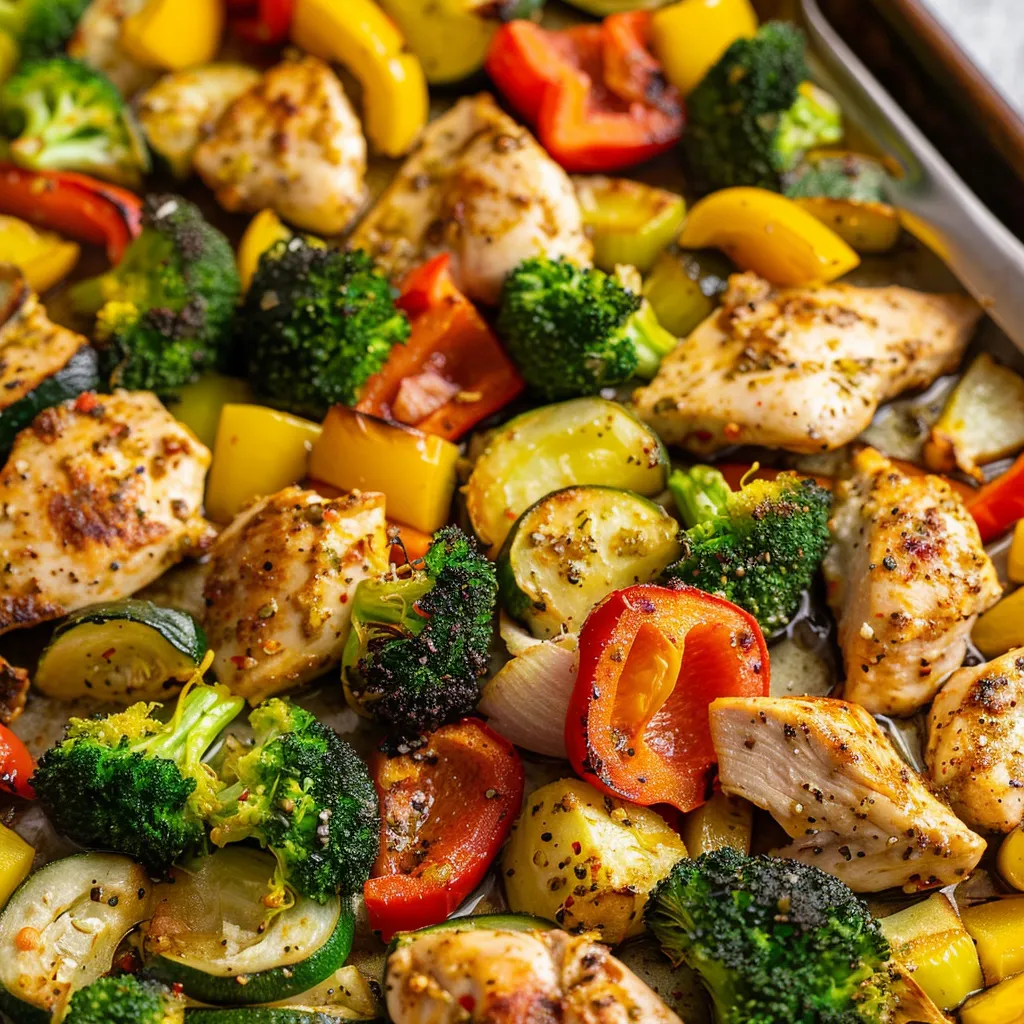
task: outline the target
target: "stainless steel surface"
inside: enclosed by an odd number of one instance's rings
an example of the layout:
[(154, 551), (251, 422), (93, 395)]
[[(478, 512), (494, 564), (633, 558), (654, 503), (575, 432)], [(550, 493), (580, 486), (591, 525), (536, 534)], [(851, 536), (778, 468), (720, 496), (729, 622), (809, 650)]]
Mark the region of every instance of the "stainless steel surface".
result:
[(902, 178), (893, 184), (889, 200), (900, 210), (905, 227), (935, 251), (1020, 350), (1024, 351), (1024, 246), (985, 206), (893, 100), (829, 24), (815, 0), (800, 0), (801, 15), (817, 58), (815, 69), (823, 84), (836, 96), (848, 118), (902, 169)]

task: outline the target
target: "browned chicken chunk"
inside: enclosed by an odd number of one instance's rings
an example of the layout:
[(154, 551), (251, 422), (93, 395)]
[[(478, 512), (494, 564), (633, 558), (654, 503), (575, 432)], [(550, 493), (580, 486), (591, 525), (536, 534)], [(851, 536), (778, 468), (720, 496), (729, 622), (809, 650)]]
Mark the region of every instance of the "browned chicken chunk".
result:
[(794, 841), (776, 853), (813, 865), (838, 877), (857, 892), (873, 892), (900, 885), (909, 892), (958, 882), (973, 871), (987, 844), (932, 795), (918, 775), (900, 759), (876, 721), (861, 706), (826, 697), (761, 698), (718, 698), (710, 706), (710, 723), (723, 791), (742, 797), (770, 813)]
[(952, 675), (935, 699), (930, 712), (926, 763), (934, 786), (946, 797), (957, 814), (974, 828), (1008, 833), (1024, 820), (1024, 648), (1017, 648), (987, 664), (961, 669)]
[(210, 539), (211, 531), (201, 514), (204, 481), (211, 454), (188, 429), (176, 421), (152, 393), (119, 391), (99, 397), (88, 393), (43, 412), (17, 438), (0, 478), (0, 544), (6, 567), (0, 578), (0, 632), (58, 618), (86, 604), (126, 597), (149, 583), (182, 558), (200, 549)]
[(4, 658), (0, 656), (0, 723), (8, 725), (20, 716), (25, 706), (30, 683), (29, 674), (25, 669), (12, 665)]
[(470, 1020), (490, 1024), (682, 1024), (681, 1019), (605, 947), (587, 938), (556, 930), (545, 932), (484, 930), (427, 932), (399, 946), (388, 959), (385, 978), (385, 994), (390, 1018), (397, 1024), (461, 1024)]
[(935, 476), (908, 477), (874, 449), (867, 448), (853, 458), (853, 477), (839, 485), (833, 519), (834, 544), (824, 563), (830, 603), (837, 616), (846, 675), (844, 696), (877, 714), (909, 715), (929, 702), (944, 681), (963, 661), (972, 627), (978, 615), (997, 601), (1001, 592), (996, 571), (983, 548), (975, 522), (949, 484)]
[(880, 403), (908, 389), (925, 386), (958, 364), (981, 311), (972, 300), (958, 296), (924, 294), (900, 287), (860, 288), (847, 285), (775, 290), (767, 282), (750, 273), (732, 277), (721, 308), (706, 320), (663, 361), (655, 379), (633, 395), (638, 412), (665, 441), (705, 455), (734, 444), (753, 444), (810, 453), (833, 450), (854, 439), (867, 427)]

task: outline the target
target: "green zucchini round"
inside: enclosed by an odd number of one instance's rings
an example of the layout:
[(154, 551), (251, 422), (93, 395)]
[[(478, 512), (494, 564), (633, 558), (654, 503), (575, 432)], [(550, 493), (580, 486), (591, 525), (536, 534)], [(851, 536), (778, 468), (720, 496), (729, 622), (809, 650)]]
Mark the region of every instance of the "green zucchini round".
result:
[(356, 1014), (342, 1006), (309, 1007), (295, 1006), (284, 1007), (256, 1007), (210, 1009), (205, 1007), (186, 1011), (186, 1024), (334, 1024), (338, 1021), (371, 1020)]
[(42, 654), (33, 682), (46, 695), (68, 701), (86, 697), (127, 705), (140, 700), (162, 700), (197, 670), (207, 650), (206, 636), (200, 625), (186, 612), (138, 599), (128, 599), (87, 606), (71, 614), (57, 627)]
[(650, 582), (682, 554), (679, 523), (660, 505), (631, 491), (604, 486), (577, 486), (549, 493), (521, 514), (508, 535), (497, 563), (499, 593), (508, 612), (539, 638), (548, 639), (566, 632), (578, 633), (591, 609), (611, 592), (638, 583)]
[(559, 927), (549, 920), (528, 914), (496, 913), (497, 914), (467, 915), (448, 919), (435, 925), (428, 926), (417, 930), (397, 933), (388, 944), (385, 956), (390, 956), (396, 949), (422, 935), (437, 932), (455, 932), (485, 930), (520, 931), (549, 931)]

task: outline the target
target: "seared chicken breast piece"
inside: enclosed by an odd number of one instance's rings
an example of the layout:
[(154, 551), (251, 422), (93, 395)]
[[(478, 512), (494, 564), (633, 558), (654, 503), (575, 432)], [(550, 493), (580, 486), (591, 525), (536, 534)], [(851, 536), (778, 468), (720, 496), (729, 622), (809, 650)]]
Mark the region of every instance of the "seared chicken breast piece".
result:
[(146, 0), (92, 0), (84, 11), (67, 46), (68, 55), (86, 64), (107, 76), (126, 98), (131, 98), (136, 92), (149, 86), (159, 77), (160, 71), (136, 61), (120, 43), (122, 23), (145, 6)]
[(415, 265), (445, 251), (450, 252), (452, 273), (460, 288), (472, 299), (493, 304), (498, 301), (504, 277), (523, 259), (533, 256), (567, 257), (582, 265), (590, 265), (593, 248), (584, 231), (580, 206), (568, 175), (548, 155), (527, 130), (502, 112), (489, 94), (460, 99), (450, 110), (427, 126), (420, 143), (371, 211), (356, 229), (350, 245), (367, 250), (396, 281)]
[(898, 885), (910, 892), (959, 882), (974, 869), (987, 844), (932, 795), (919, 776), (901, 760), (875, 720), (861, 706), (828, 697), (719, 698), (710, 705), (710, 723), (723, 791), (742, 797), (770, 813), (794, 841), (776, 853), (821, 868), (860, 892), (874, 892)]
[(929, 702), (950, 673), (961, 665), (976, 617), (997, 601), (1001, 592), (995, 568), (983, 548), (975, 521), (947, 482), (935, 476), (908, 477), (874, 449), (865, 448), (853, 457), (853, 477), (839, 485), (831, 526), (835, 541), (824, 563), (830, 602), (838, 621), (838, 641), (842, 650), (846, 676), (843, 696), (877, 714), (909, 715)]
[(680, 1018), (665, 1006), (661, 999), (606, 949), (584, 936), (574, 936), (560, 930), (537, 932), (480, 929), (456, 933), (449, 931), (427, 932), (401, 944), (388, 958), (384, 986), (388, 1012), (396, 1024), (546, 1024), (682, 1024)]
[(213, 544), (204, 582), (205, 613), (203, 622), (211, 648), (217, 652), (212, 666), (218, 680), (253, 703), (300, 685), (339, 663), (348, 633), (352, 596), (359, 580), (387, 569), (389, 551), (383, 494), (355, 492), (329, 501), (315, 492), (292, 486), (260, 500), (237, 516)]
[(961, 669), (953, 674), (936, 697), (930, 712), (926, 762), (933, 785), (949, 802), (956, 813), (971, 826), (983, 830), (1010, 832), (1024, 819), (1024, 648), (1017, 648), (986, 664)]
[(220, 118), (213, 134), (199, 145), (194, 154), (194, 166), (222, 206), (230, 212), (255, 212), (269, 207), (297, 227), (324, 235), (338, 234), (346, 228), (365, 200), (366, 142), (358, 120), (339, 79), (328, 64), (310, 55), (300, 59), (285, 61), (267, 70), (258, 84), (234, 101)]
[(909, 389), (922, 387), (957, 366), (982, 310), (970, 299), (962, 296), (925, 294), (900, 287), (862, 288), (839, 284), (815, 288), (776, 289), (755, 274), (733, 275), (721, 306), (664, 359), (654, 381), (633, 394), (638, 413), (668, 442), (704, 455), (735, 444), (752, 444), (809, 453), (833, 450), (850, 441), (868, 426), (879, 404)]
[(187, 555), (198, 552), (212, 536), (201, 514), (204, 482), (211, 455), (187, 428), (177, 422), (152, 393), (119, 391), (99, 397), (89, 393), (42, 412), (17, 438), (0, 477), (0, 545), (6, 568), (0, 576), (0, 632), (58, 618), (86, 604), (128, 597)]

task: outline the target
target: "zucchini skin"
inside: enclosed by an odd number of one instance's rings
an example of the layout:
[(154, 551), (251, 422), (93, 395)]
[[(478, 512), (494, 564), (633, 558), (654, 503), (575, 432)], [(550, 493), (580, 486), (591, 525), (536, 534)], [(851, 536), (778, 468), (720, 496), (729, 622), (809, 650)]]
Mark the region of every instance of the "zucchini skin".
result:
[[(349, 1017), (337, 1016), (320, 1009), (300, 1007), (255, 1007), (210, 1009), (198, 1008), (186, 1011), (186, 1024), (335, 1024), (339, 1021), (356, 1019)], [(382, 1018), (374, 1018), (375, 1022)], [(367, 1024), (373, 1023), (367, 1019)]]
[(417, 936), (436, 932), (480, 930), (529, 931), (543, 931), (556, 930), (558, 926), (547, 919), (527, 914), (505, 913), (470, 915), (448, 919), (437, 924), (409, 932), (403, 932), (396, 934), (388, 945), (385, 956), (389, 957), (398, 947), (412, 940)]
[(90, 345), (84, 345), (77, 349), (62, 367), (27, 394), (10, 406), (0, 411), (0, 454), (5, 456), (10, 450), (18, 433), (30, 424), (40, 412), (73, 398), (84, 392), (98, 389), (100, 385), (97, 353)]

